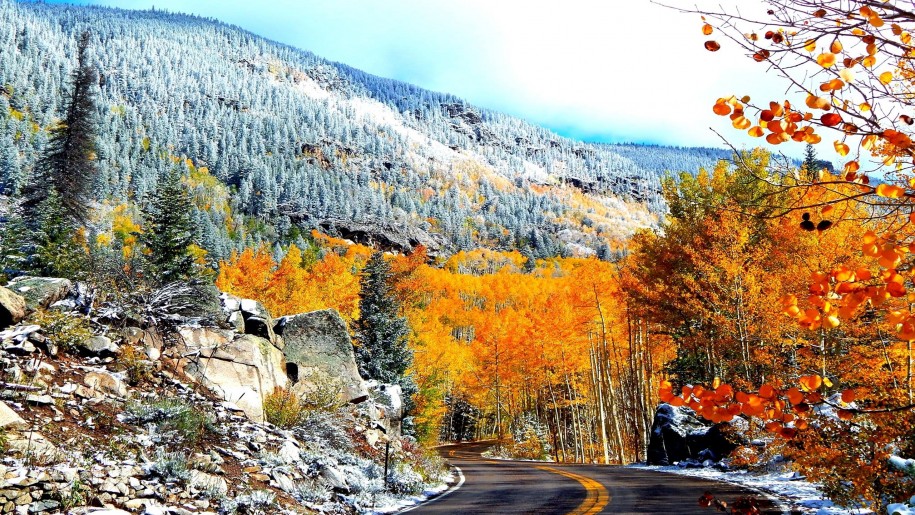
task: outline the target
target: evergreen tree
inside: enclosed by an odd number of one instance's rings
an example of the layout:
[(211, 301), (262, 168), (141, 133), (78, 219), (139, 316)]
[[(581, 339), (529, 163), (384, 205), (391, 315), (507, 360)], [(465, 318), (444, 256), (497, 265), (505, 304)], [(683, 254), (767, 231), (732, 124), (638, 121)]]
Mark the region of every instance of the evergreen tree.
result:
[(146, 249), (146, 272), (153, 284), (163, 284), (174, 281), (192, 278), (195, 274), (194, 259), (188, 248), (194, 241), (196, 236), (192, 219), (192, 199), (182, 183), (178, 171), (174, 168), (164, 178), (143, 211), (144, 225), (141, 240)]
[(77, 50), (77, 66), (72, 75), (72, 88), (64, 119), (51, 131), (51, 135), (42, 157), (36, 166), (36, 173), (24, 189), (24, 207), (27, 220), (37, 220), (36, 213), (53, 190), (59, 198), (54, 202), (60, 208), (61, 222), (72, 229), (85, 222), (92, 183), (97, 172), (95, 161), (95, 95), (93, 87), (97, 80), (97, 74), (89, 64), (87, 53), (90, 37), (89, 32), (84, 32), (79, 40)]
[(384, 383), (400, 385), (403, 393), (404, 413), (409, 413), (412, 407), (411, 396), (417, 392), (417, 386), (412, 376), (408, 375), (408, 370), (412, 363), (413, 355), (408, 346), (409, 326), (406, 318), (401, 315), (399, 302), (391, 288), (391, 269), (381, 252), (375, 252), (367, 263), (360, 281), (360, 317), (356, 325), (357, 335), (360, 345), (355, 349), (360, 372), (364, 377)]
[(805, 148), (804, 159), (802, 163), (801, 170), (804, 175), (802, 177), (806, 180), (811, 181), (816, 178), (818, 172), (823, 169), (826, 169), (831, 172), (834, 172), (834, 167), (829, 161), (818, 159), (816, 151), (812, 145), (808, 143)]
[(31, 235), (32, 245), (25, 247), (29, 250), (28, 267), (31, 271), (48, 276), (77, 278), (86, 268), (88, 255), (84, 235), (80, 230), (75, 230), (68, 220), (66, 210), (56, 189), (52, 188), (44, 199), (37, 207), (34, 221), (37, 225)]

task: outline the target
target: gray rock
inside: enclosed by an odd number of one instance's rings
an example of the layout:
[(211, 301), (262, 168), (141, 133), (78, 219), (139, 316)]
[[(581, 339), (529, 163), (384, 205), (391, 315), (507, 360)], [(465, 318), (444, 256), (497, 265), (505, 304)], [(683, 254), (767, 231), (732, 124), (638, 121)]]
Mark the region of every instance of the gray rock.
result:
[(4, 402), (0, 401), (0, 429), (5, 430), (23, 430), (28, 428), (28, 423), (26, 422)]
[(346, 493), (350, 491), (344, 474), (336, 468), (329, 466), (322, 468), (320, 476), (328, 486), (336, 491)]
[(293, 493), (297, 490), (294, 482), (289, 476), (284, 473), (274, 469), (271, 473), (271, 478), (272, 476), (274, 486), (288, 493)]
[(28, 513), (42, 513), (54, 510), (56, 510), (60, 507), (60, 503), (58, 501), (50, 500), (45, 500), (30, 504), (28, 507)]
[(73, 289), (73, 283), (67, 279), (61, 278), (33, 277), (19, 277), (10, 282), (7, 287), (23, 297), (29, 310), (45, 309), (57, 302), (64, 299)]
[(121, 378), (110, 372), (102, 370), (88, 372), (84, 377), (83, 381), (86, 387), (88, 387), (93, 397), (101, 395), (110, 395), (123, 398), (127, 396), (128, 392), (128, 388), (125, 382)]
[(300, 449), (297, 443), (293, 440), (286, 440), (278, 452), (278, 454), (285, 464), (293, 464), (298, 462), (301, 460), (300, 455)]
[(399, 385), (381, 384), (371, 381), (369, 387), (372, 399), (380, 412), (378, 418), (378, 422), (385, 428), (386, 432), (389, 436), (400, 436), (402, 429), (403, 413), (402, 390)]
[(78, 345), (81, 350), (87, 353), (100, 356), (113, 356), (120, 352), (120, 348), (109, 337), (98, 335), (100, 336), (94, 336), (83, 342)]
[(26, 401), (31, 404), (40, 405), (50, 405), (54, 403), (54, 399), (49, 395), (44, 395), (30, 394), (26, 396)]
[(289, 371), (294, 368), (302, 382), (314, 372), (320, 372), (319, 376), (329, 377), (341, 383), (341, 400), (348, 402), (357, 401), (368, 397), (368, 392), (356, 365), (353, 348), (345, 322), (336, 310), (323, 310), (281, 318), (277, 326), (285, 342), (283, 351)]
[(23, 297), (4, 287), (0, 287), (0, 330), (13, 325), (25, 318), (26, 314), (26, 302)]

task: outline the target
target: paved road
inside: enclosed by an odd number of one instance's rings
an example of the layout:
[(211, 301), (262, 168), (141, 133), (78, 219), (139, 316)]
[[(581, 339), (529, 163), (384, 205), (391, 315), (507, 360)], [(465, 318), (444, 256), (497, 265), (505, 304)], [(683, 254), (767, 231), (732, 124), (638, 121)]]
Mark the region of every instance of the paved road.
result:
[[(497, 461), (483, 459), (479, 454), (492, 444), (473, 443), (440, 447), (440, 453), (461, 470), (465, 481), (461, 487), (411, 510), (409, 515), (444, 514), (535, 514), (576, 515), (613, 514), (684, 514), (715, 515), (715, 509), (699, 507), (698, 499), (707, 491), (728, 501), (749, 495), (757, 497), (754, 493), (732, 485), (653, 471), (611, 466), (547, 464), (541, 463)], [(762, 513), (780, 513), (766, 499)]]

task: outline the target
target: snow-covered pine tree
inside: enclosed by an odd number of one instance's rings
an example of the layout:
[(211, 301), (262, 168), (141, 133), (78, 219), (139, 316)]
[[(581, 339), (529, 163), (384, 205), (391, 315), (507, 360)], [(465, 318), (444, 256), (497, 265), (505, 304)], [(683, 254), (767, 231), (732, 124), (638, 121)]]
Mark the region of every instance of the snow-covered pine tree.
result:
[(171, 169), (166, 175), (143, 210), (144, 225), (141, 240), (146, 249), (145, 266), (147, 276), (153, 284), (165, 284), (173, 281), (191, 279), (195, 274), (195, 266), (194, 259), (188, 248), (195, 240), (195, 232), (192, 220), (193, 205), (191, 197), (182, 183), (180, 173), (175, 169)]
[[(405, 317), (400, 314), (399, 302), (392, 292), (391, 285), (392, 272), (388, 263), (381, 252), (374, 252), (365, 267), (360, 282), (360, 317), (356, 324), (356, 333), (359, 344), (355, 349), (361, 375), (366, 378), (376, 380), (383, 383), (400, 385), (403, 393), (404, 413), (408, 415), (412, 407), (412, 397), (418, 389), (414, 379), (408, 372), (414, 356), (408, 345), (408, 339), (410, 328)], [(404, 430), (409, 431), (409, 425), (405, 423)]]

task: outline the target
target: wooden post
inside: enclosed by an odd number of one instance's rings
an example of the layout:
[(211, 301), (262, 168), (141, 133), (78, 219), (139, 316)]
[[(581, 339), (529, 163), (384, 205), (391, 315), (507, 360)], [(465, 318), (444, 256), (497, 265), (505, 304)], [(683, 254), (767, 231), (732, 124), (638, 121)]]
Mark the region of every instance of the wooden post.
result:
[(390, 445), (390, 441), (388, 439), (385, 446), (385, 460), (384, 479), (385, 491), (388, 491), (388, 487), (389, 481), (388, 477), (389, 469)]

